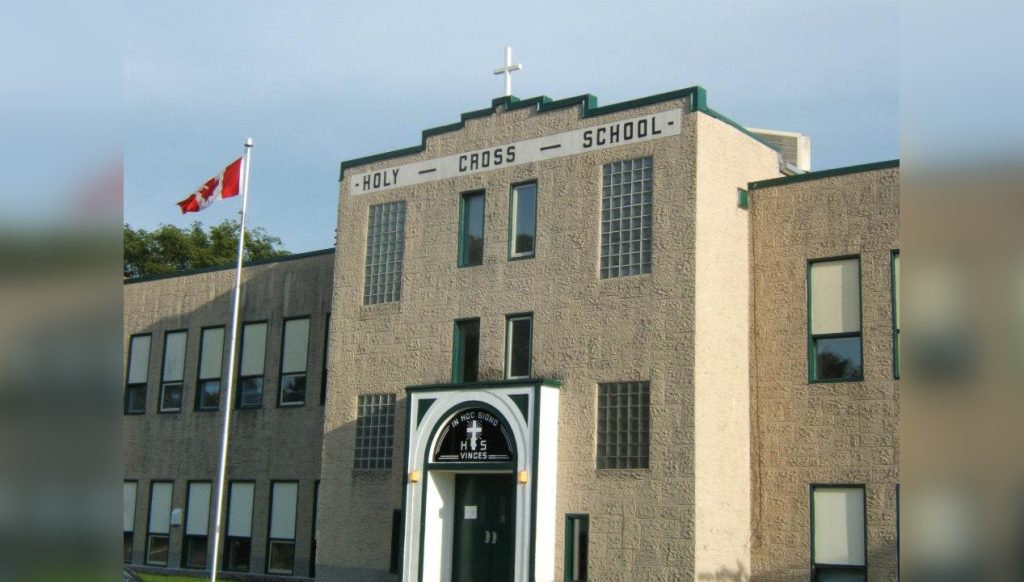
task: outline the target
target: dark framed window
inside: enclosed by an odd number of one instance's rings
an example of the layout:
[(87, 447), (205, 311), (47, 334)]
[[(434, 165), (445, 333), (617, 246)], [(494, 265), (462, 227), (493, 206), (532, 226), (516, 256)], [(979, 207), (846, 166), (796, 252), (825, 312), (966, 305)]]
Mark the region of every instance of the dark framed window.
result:
[(268, 529), (267, 554), (267, 573), (276, 574), (292, 574), (294, 570), (295, 548), (296, 514), (298, 495), (298, 482), (292, 481), (271, 481), (270, 516)]
[(653, 211), (653, 162), (651, 156), (603, 165), (600, 277), (603, 279), (651, 273)]
[(812, 580), (816, 582), (866, 582), (866, 524), (865, 487), (861, 485), (811, 485), (811, 550)]
[(894, 378), (900, 379), (900, 328), (901, 324), (900, 313), (900, 252), (897, 250), (892, 252), (891, 259), (891, 289), (892, 299), (891, 304), (893, 323), (893, 366)]
[(239, 379), (235, 407), (240, 408), (258, 408), (262, 405), (267, 331), (268, 327), (267, 322), (253, 322), (244, 324), (242, 329), (241, 342), (241, 353), (239, 367)]
[(392, 464), (395, 408), (395, 394), (366, 394), (358, 396), (358, 405), (355, 446), (354, 469), (361, 470), (381, 470), (390, 469)]
[(182, 407), (183, 393), (184, 364), (187, 339), (187, 330), (166, 332), (164, 337), (163, 360), (158, 411), (162, 413), (175, 412), (180, 412)]
[(149, 565), (166, 566), (168, 562), (170, 523), (173, 489), (173, 482), (161, 481), (155, 481), (151, 483), (145, 564)]
[(622, 469), (647, 468), (649, 456), (649, 382), (628, 382), (606, 383), (598, 385), (598, 420), (597, 469)]
[(209, 481), (190, 481), (188, 485), (182, 554), (182, 567), (192, 569), (206, 569), (208, 561), (208, 538), (212, 485)]
[(861, 321), (860, 261), (857, 256), (833, 259), (812, 260), (808, 264), (809, 381), (850, 381), (863, 379), (863, 363)]
[(146, 399), (148, 380), (148, 371), (152, 334), (139, 334), (131, 336), (129, 343), (128, 366), (124, 402), (124, 414), (144, 414), (146, 409)]
[(404, 201), (372, 205), (369, 210), (369, 218), (364, 283), (364, 305), (398, 301), (401, 297), (401, 283), (404, 254), (404, 239), (406, 206)]
[(278, 405), (283, 407), (292, 406), (302, 406), (305, 402), (310, 319), (306, 317), (302, 318), (288, 319), (284, 321), (281, 357), (281, 369), (278, 398)]
[(322, 366), (320, 393), (320, 404), (324, 405), (326, 400), (328, 377), (328, 363), (330, 332), (330, 322), (331, 314), (327, 313), (325, 317)]
[(452, 379), (453, 383), (474, 382), (478, 380), (479, 370), (480, 319), (457, 320), (454, 325)]
[(126, 480), (124, 483), (124, 508), (123, 512), (124, 532), (123, 562), (130, 563), (133, 557), (134, 539), (134, 527), (136, 515), (138, 482), (133, 480), (131, 481)]
[(506, 338), (505, 375), (506, 379), (529, 378), (532, 372), (532, 352), (533, 318), (532, 314), (509, 315), (506, 320)]
[(227, 522), (227, 530), (225, 538), (225, 548), (223, 554), (223, 568), (229, 571), (246, 572), (250, 570), (254, 486), (254, 482), (229, 482)]
[(221, 389), (221, 381), (224, 357), (224, 338), (225, 330), (224, 326), (203, 328), (201, 331), (200, 346), (200, 355), (196, 388), (195, 410), (202, 411), (215, 411), (219, 409)]
[(317, 528), (320, 493), (320, 479), (315, 482), (313, 501), (313, 508), (311, 534), (310, 556), (309, 569), (309, 577), (315, 578), (317, 549)]
[(509, 260), (535, 257), (536, 243), (537, 197), (537, 182), (517, 185), (512, 187), (510, 199), (510, 215)]
[(390, 573), (398, 573), (400, 567), (402, 551), (403, 531), (403, 526), (402, 511), (397, 509), (392, 512), (391, 540), (389, 570)]
[(589, 517), (585, 514), (566, 514), (564, 582), (584, 582), (588, 580)]
[(460, 198), (459, 241), (458, 252), (458, 266), (463, 267), (475, 266), (483, 264), (484, 244), (485, 210), (485, 194), (482, 190), (463, 194)]

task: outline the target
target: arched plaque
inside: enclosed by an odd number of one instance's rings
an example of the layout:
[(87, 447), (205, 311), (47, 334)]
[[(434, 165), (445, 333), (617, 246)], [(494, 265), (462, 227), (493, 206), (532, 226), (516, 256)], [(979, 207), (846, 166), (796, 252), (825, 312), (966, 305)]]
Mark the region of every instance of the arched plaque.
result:
[(514, 449), (503, 421), (499, 416), (483, 408), (469, 408), (458, 412), (449, 418), (441, 429), (441, 433), (431, 457), (431, 463), (502, 463), (514, 461)]

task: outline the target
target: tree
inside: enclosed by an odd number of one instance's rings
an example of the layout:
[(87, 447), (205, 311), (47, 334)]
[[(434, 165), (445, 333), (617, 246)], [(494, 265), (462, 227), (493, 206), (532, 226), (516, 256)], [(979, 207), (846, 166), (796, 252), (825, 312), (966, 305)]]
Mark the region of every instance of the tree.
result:
[[(125, 279), (184, 270), (233, 264), (237, 259), (239, 225), (237, 221), (226, 220), (206, 231), (201, 222), (195, 222), (187, 229), (165, 224), (150, 232), (143, 229), (132, 229), (128, 223), (124, 224), (124, 248), (123, 263)], [(244, 250), (244, 259), (248, 261), (290, 255), (288, 251), (280, 249), (281, 239), (269, 234), (262, 228), (247, 229)]]

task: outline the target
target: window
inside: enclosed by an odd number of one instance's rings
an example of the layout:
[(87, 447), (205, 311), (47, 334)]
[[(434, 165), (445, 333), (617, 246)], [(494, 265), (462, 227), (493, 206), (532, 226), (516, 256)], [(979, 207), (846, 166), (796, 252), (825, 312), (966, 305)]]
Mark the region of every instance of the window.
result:
[(403, 538), (402, 533), (403, 524), (402, 519), (402, 511), (396, 508), (392, 515), (391, 542), (391, 546), (389, 568), (389, 573), (398, 573), (400, 565)]
[(598, 423), (597, 468), (602, 469), (631, 468), (647, 468), (649, 449), (649, 382), (621, 382), (617, 383), (598, 384)]
[(132, 562), (134, 535), (134, 527), (136, 512), (137, 490), (137, 481), (124, 481), (124, 496), (123, 500), (124, 506), (123, 516), (124, 528), (124, 537), (123, 560), (126, 564)]
[(145, 334), (131, 336), (129, 347), (128, 368), (125, 395), (124, 410), (125, 414), (141, 414), (145, 412), (148, 377), (148, 367), (150, 351), (151, 335)]
[(485, 204), (485, 195), (483, 191), (463, 194), (460, 199), (459, 239), (458, 256), (458, 267), (464, 267), (481, 265), (483, 261), (484, 240)]
[(317, 527), (320, 493), (320, 480), (315, 481), (312, 521), (310, 554), (309, 573), (309, 578), (315, 578), (315, 570), (317, 550)]
[(453, 361), (452, 381), (455, 383), (474, 382), (478, 381), (479, 360), (480, 319), (470, 319), (456, 321), (454, 330)]
[(324, 406), (326, 398), (328, 377), (328, 351), (330, 335), (330, 313), (327, 313), (325, 318), (323, 351), (321, 383), (320, 404)]
[(603, 165), (600, 275), (602, 279), (650, 273), (651, 263), (653, 176), (652, 157), (635, 159)]
[(392, 464), (394, 415), (395, 411), (395, 394), (371, 394), (359, 396), (356, 432), (356, 443), (354, 468), (363, 470), (390, 469)]
[(278, 574), (290, 574), (294, 571), (296, 515), (298, 482), (272, 482), (271, 486), (270, 517), (268, 543), (267, 572)]
[(264, 366), (266, 348), (267, 322), (246, 323), (242, 330), (238, 393), (236, 400), (236, 408), (260, 408), (262, 405)]
[(512, 190), (510, 204), (510, 234), (509, 259), (515, 259), (533, 257), (535, 253), (537, 198), (537, 183), (531, 183), (514, 186)]
[(201, 333), (200, 346), (200, 356), (195, 406), (195, 410), (217, 410), (219, 407), (221, 387), (221, 378), (223, 363), (224, 327), (203, 328)]
[(400, 300), (402, 269), (404, 250), (405, 201), (370, 206), (365, 269), (364, 304), (368, 305)]
[(203, 569), (207, 567), (207, 546), (209, 526), (211, 491), (211, 482), (188, 482), (187, 506), (182, 554), (182, 566), (186, 568)]
[(571, 514), (566, 516), (564, 582), (585, 582), (587, 578), (588, 566), (587, 568), (589, 537), (589, 515)]
[(893, 355), (894, 377), (900, 379), (900, 310), (899, 306), (900, 280), (900, 255), (899, 251), (893, 251), (892, 256), (891, 290), (892, 296), (893, 338)]
[(224, 564), (224, 570), (248, 572), (250, 568), (251, 540), (254, 487), (254, 482), (231, 482), (229, 486), (229, 492), (227, 525), (227, 534), (225, 539)]
[(820, 485), (811, 487), (812, 581), (817, 582), (853, 582), (866, 580), (865, 547), (866, 543), (864, 486), (842, 486)]
[(145, 564), (166, 566), (168, 557), (171, 507), (173, 488), (173, 482), (151, 482), (147, 543)]
[(810, 340), (810, 381), (830, 381), (859, 380), (863, 378), (861, 324), (860, 271), (859, 258), (849, 258), (813, 261), (809, 265), (809, 287), (808, 291)]
[(301, 406), (305, 401), (306, 377), (310, 322), (309, 317), (285, 320), (283, 334), (281, 364), (281, 371), (278, 406)]
[(164, 346), (164, 354), (159, 405), (159, 412), (180, 412), (182, 404), (183, 390), (184, 363), (187, 331), (175, 331), (165, 333)]
[(533, 318), (532, 314), (511, 316), (507, 317), (506, 330), (506, 342), (505, 375), (507, 379), (530, 377), (532, 370), (531, 361), (532, 339), (532, 328)]

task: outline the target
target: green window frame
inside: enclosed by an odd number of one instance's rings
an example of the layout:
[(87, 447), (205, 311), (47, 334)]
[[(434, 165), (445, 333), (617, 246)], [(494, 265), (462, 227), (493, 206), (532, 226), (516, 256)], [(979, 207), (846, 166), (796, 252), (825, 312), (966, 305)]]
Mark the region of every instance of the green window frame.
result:
[(808, 260), (807, 268), (808, 383), (863, 381), (864, 376), (862, 322), (861, 260), (859, 254)]
[(454, 321), (453, 344), (452, 383), (477, 382), (479, 377), (480, 318), (462, 319)]
[(305, 404), (306, 394), (311, 318), (307, 316), (286, 318), (283, 323), (280, 362), (280, 370), (277, 403), (278, 407), (299, 407)]
[(212, 492), (212, 483), (208, 481), (197, 481), (189, 480), (186, 484), (186, 499), (181, 556), (181, 567), (187, 569), (205, 569), (208, 565), (209, 519), (211, 514)]
[[(255, 409), (262, 408), (267, 342), (269, 331), (269, 325), (267, 321), (256, 321), (244, 323), (239, 339), (238, 374), (238, 381), (235, 392), (235, 409)], [(250, 346), (249, 342), (257, 342)]]
[(900, 379), (900, 329), (901, 325), (900, 304), (900, 250), (894, 250), (891, 254), (891, 275), (890, 279), (891, 287), (891, 303), (893, 334), (893, 374), (895, 379)]
[(526, 259), (536, 257), (536, 246), (538, 187), (537, 182), (533, 181), (512, 186), (510, 190), (509, 205), (509, 225), (508, 260)]
[(586, 582), (588, 578), (589, 532), (589, 514), (567, 514), (565, 524), (564, 551), (564, 582)]
[(532, 373), (532, 353), (534, 318), (532, 313), (510, 315), (506, 316), (505, 367), (505, 379), (516, 379), (529, 378)]
[(479, 190), (460, 194), (459, 221), (458, 267), (468, 267), (483, 265), (485, 240), (484, 239), (486, 217), (486, 200), (485, 191)]
[[(810, 548), (811, 582), (829, 582), (836, 579), (845, 582), (864, 582), (867, 578), (867, 538), (866, 487), (862, 484), (811, 484), (810, 489)], [(860, 535), (850, 535), (852, 530), (855, 534), (859, 524)], [(832, 530), (839, 530), (835, 536), (831, 536)], [(855, 505), (859, 498), (859, 512)]]
[(161, 377), (158, 402), (158, 413), (180, 413), (184, 403), (184, 374), (188, 343), (188, 330), (173, 330), (165, 332), (163, 346)]
[(124, 398), (124, 415), (146, 414), (146, 398), (148, 390), (149, 364), (152, 340), (152, 333), (131, 335), (129, 341)]
[[(199, 362), (197, 368), (197, 377), (194, 406), (194, 411), (218, 411), (222, 390), (222, 374), (224, 358), (225, 326), (213, 326), (202, 328), (200, 334)], [(216, 358), (213, 362), (210, 358)]]

